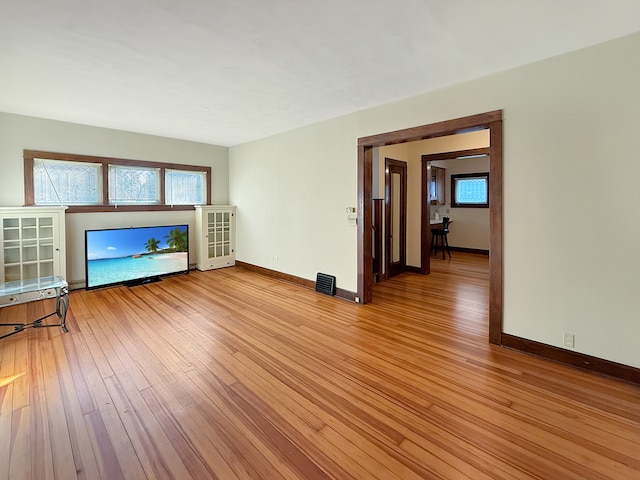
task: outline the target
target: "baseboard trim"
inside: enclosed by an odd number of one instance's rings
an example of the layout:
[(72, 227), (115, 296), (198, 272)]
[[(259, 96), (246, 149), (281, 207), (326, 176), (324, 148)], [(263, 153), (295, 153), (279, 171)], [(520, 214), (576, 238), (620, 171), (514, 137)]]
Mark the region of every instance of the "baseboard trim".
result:
[(489, 250), (480, 249), (476, 249), (463, 247), (456, 247), (453, 246), (449, 247), (451, 251), (454, 251), (468, 253), (489, 256)]
[[(235, 266), (241, 268), (272, 278), (295, 284), (307, 288), (315, 290), (315, 281), (311, 280), (259, 266), (236, 260)], [(336, 292), (335, 296), (352, 302), (355, 302), (357, 295), (356, 293), (340, 288), (336, 288)]]
[(502, 333), (501, 338), (502, 346), (517, 350), (556, 361), (593, 372), (611, 377), (631, 383), (636, 385), (640, 385), (640, 369), (630, 366), (595, 357), (585, 354), (549, 345), (539, 342), (508, 334)]
[(412, 266), (407, 265), (405, 268), (405, 271), (408, 272), (412, 273), (421, 274), (422, 273), (420, 267)]

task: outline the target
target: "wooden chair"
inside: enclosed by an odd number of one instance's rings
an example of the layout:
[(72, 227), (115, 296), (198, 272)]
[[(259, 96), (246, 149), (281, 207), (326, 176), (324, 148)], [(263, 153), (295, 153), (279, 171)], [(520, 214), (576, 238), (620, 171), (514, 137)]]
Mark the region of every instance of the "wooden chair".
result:
[(437, 254), (439, 247), (442, 251), (443, 261), (445, 258), (445, 247), (450, 259), (451, 257), (450, 250), (447, 236), (449, 232), (450, 217), (442, 217), (442, 228), (431, 228), (432, 238), (432, 245), (431, 243), (432, 253)]

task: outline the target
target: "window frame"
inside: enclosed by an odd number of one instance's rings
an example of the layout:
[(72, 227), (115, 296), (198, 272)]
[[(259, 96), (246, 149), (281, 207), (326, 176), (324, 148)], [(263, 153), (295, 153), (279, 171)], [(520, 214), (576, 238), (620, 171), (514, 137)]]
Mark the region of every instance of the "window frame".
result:
[(166, 168), (164, 178), (165, 183), (164, 186), (165, 201), (167, 201), (167, 197), (172, 197), (168, 199), (173, 201), (168, 202), (169, 205), (192, 205), (194, 204), (176, 202), (175, 195), (171, 186), (171, 181), (166, 180), (171, 179), (172, 175), (171, 172), (180, 172), (184, 174), (193, 174), (191, 175), (200, 174), (204, 174), (205, 178), (203, 183), (203, 187), (205, 198), (205, 202), (207, 197), (207, 179), (209, 176), (206, 172), (202, 171), (196, 171), (178, 170), (170, 168)]
[[(211, 205), (211, 188), (212, 182), (211, 167), (147, 161), (83, 155), (31, 150), (24, 149), (23, 153), (24, 163), (24, 176), (25, 206), (35, 206), (34, 175), (34, 162), (36, 158), (48, 160), (56, 160), (73, 162), (96, 163), (102, 164), (101, 204), (95, 205), (69, 205), (65, 213), (129, 211), (160, 211), (193, 210), (196, 205), (173, 205), (165, 203), (165, 169), (202, 172), (206, 173), (205, 205)], [(147, 168), (158, 168), (160, 172), (159, 184), (160, 194), (160, 202), (156, 204), (109, 204), (109, 165), (142, 167)]]
[[(489, 172), (480, 172), (476, 173), (452, 174), (450, 178), (451, 184), (451, 200), (450, 204), (451, 208), (489, 208), (489, 184), (490, 180), (489, 176)], [(472, 203), (456, 202), (456, 190), (457, 180), (462, 179), (473, 179), (476, 178), (486, 179), (487, 195), (487, 201), (483, 203)]]
[[(101, 200), (102, 196), (101, 191), (102, 183), (98, 181), (102, 176), (102, 170), (103, 166), (101, 163), (85, 162), (70, 162), (63, 160), (53, 160), (36, 157), (34, 160), (33, 170), (34, 183), (34, 205), (45, 207), (50, 206), (59, 206), (61, 202), (58, 193), (59, 182), (54, 183), (50, 178), (49, 167), (53, 170), (51, 174), (61, 180), (61, 175), (55, 172), (56, 168), (62, 166), (75, 168), (75, 164), (80, 163), (88, 172), (88, 179), (96, 188), (89, 197), (92, 197), (83, 202), (74, 202), (75, 205), (94, 206)], [(38, 168), (40, 163), (42, 163), (45, 176), (49, 179), (49, 183), (45, 188), (45, 198), (47, 188), (51, 188), (57, 197), (57, 201), (42, 203), (37, 203), (35, 188), (36, 183), (40, 184), (42, 179), (42, 175)], [(69, 187), (76, 177), (83, 174), (76, 171), (72, 171), (63, 176), (69, 179)], [(70, 192), (64, 192), (66, 197), (75, 195), (66, 195)], [(81, 184), (85, 183), (82, 179), (78, 182)]]
[[(162, 173), (159, 168), (155, 167), (126, 166), (116, 165), (110, 163), (108, 173), (108, 181), (110, 190), (107, 196), (111, 205), (116, 205), (120, 206), (125, 205), (156, 205), (160, 204), (160, 194), (158, 190), (160, 186), (160, 180)], [(142, 200), (124, 199), (118, 197), (119, 190), (118, 189), (118, 178), (122, 171), (126, 172), (128, 170), (137, 170), (139, 175), (142, 172), (149, 172), (155, 181), (155, 195), (153, 200)]]

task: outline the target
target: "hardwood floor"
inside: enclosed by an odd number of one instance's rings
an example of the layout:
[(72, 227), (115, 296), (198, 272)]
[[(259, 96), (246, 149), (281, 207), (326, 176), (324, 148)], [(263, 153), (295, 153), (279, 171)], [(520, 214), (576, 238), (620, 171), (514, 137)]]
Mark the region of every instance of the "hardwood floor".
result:
[[(236, 268), (190, 274), (139, 287), (72, 292), (67, 335), (58, 328), (31, 330), (0, 341), (0, 479), (278, 479), (606, 479), (640, 479), (640, 388), (487, 344), (487, 257), (456, 253), (453, 261), (433, 260), (430, 277), (406, 273), (375, 286), (373, 304), (361, 306)], [(36, 302), (0, 310), (0, 320), (42, 313), (48, 302)]]

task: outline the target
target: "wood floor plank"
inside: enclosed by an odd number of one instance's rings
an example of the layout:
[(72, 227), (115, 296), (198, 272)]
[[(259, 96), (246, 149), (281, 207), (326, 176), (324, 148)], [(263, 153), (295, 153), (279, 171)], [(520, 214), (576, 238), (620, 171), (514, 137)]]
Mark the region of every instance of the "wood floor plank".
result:
[[(30, 457), (31, 453), (30, 446), (31, 442), (30, 435), (31, 428), (30, 424), (31, 420), (30, 409), (29, 405), (13, 411), (12, 416), (11, 434), (12, 436), (9, 449), (11, 455), (6, 464), (0, 463), (5, 466), (5, 471), (0, 474), (1, 479), (6, 472), (8, 466), (8, 478), (16, 480), (31, 479), (31, 464)], [(8, 444), (2, 443), (6, 446)]]
[[(153, 388), (149, 388), (141, 392), (142, 396), (164, 432), (166, 436), (170, 440), (173, 447), (188, 471), (191, 478), (237, 478), (236, 474), (230, 470), (224, 471), (225, 477), (219, 476), (208, 464), (207, 460), (203, 458), (204, 450), (195, 447), (189, 439), (190, 433), (184, 425), (178, 423), (172, 413), (165, 408), (160, 402)], [(226, 462), (221, 461), (216, 463), (218, 467), (222, 464), (226, 467)], [(219, 468), (218, 473), (223, 469)], [(213, 458), (208, 456), (210, 460)]]
[[(170, 420), (173, 427), (173, 432), (179, 435), (177, 439), (188, 442), (183, 448), (190, 448), (196, 458), (203, 462), (203, 468), (212, 475), (203, 478), (239, 480), (245, 478), (256, 478), (250, 474), (250, 467), (245, 465), (217, 430), (215, 424), (211, 424), (206, 418), (200, 415), (193, 403), (184, 407), (180, 400), (180, 396), (175, 396), (172, 389), (168, 390), (154, 387), (151, 391), (146, 389), (143, 393), (149, 405), (159, 405), (165, 420), (163, 426)], [(166, 425), (165, 430), (170, 431)], [(150, 394), (154, 394), (152, 400)], [(193, 467), (190, 463), (187, 467)]]
[(55, 477), (69, 479), (77, 478), (71, 442), (70, 425), (66, 416), (61, 390), (57, 374), (58, 366), (50, 340), (42, 343), (39, 368), (42, 372), (43, 386), (46, 402), (46, 418), (49, 424), (49, 443), (51, 447)]
[[(0, 439), (1, 445), (6, 446), (11, 445), (12, 425), (12, 415), (7, 413), (0, 413)], [(11, 448), (0, 448), (0, 479), (6, 479), (10, 478), (9, 475), (11, 459)], [(8, 391), (8, 386), (5, 385), (4, 387), (0, 387), (0, 397), (2, 397), (4, 392)]]
[(13, 409), (16, 410), (21, 409), (29, 405), (30, 387), (29, 378), (27, 374), (28, 365), (27, 358), (28, 360), (27, 343), (19, 341), (15, 343), (15, 349), (14, 370), (18, 376), (12, 383), (13, 385)]
[[(173, 469), (184, 476), (188, 476), (185, 468), (161, 430), (155, 427), (155, 418), (150, 412), (147, 405), (139, 412), (140, 402), (136, 402), (133, 397), (138, 392), (130, 389), (125, 394), (125, 388), (116, 377), (105, 378), (105, 384), (123, 423), (124, 428), (142, 466), (147, 478), (168, 479), (173, 478)], [(165, 448), (159, 450), (160, 446)], [(163, 454), (158, 454), (160, 450)]]
[(9, 337), (6, 347), (0, 351), (0, 379), (4, 379), (3, 384), (0, 388), (0, 415), (6, 416), (10, 419), (13, 408), (13, 403), (15, 383), (19, 374), (15, 368), (15, 364), (16, 342)]
[[(68, 428), (69, 438), (76, 474), (81, 479), (100, 478), (98, 466), (91, 444), (90, 436), (85, 421), (83, 409), (81, 405), (81, 399), (87, 395), (83, 390), (87, 385), (81, 385), (81, 389), (78, 389), (72, 378), (71, 368), (63, 344), (63, 338), (59, 336), (51, 339), (52, 347), (56, 360), (58, 383), (59, 381), (63, 412)], [(67, 336), (64, 340), (71, 340)]]
[[(10, 448), (0, 449), (0, 480), (9, 479), (263, 479), (407, 480), (430, 479), (556, 479), (619, 480), (640, 478), (640, 387), (488, 344), (488, 258), (457, 252), (451, 261), (434, 259), (430, 276), (405, 273), (374, 286), (374, 302), (362, 306), (237, 268), (192, 273), (138, 287), (70, 292), (69, 334), (57, 328), (32, 329), (0, 341), (0, 440)], [(51, 302), (36, 302), (0, 309), (0, 320), (46, 314)]]
[(31, 338), (17, 340), (27, 340), (28, 359), (30, 386), (30, 403), (31, 419), (30, 423), (31, 461), (31, 474), (33, 478), (50, 480), (54, 478), (53, 461), (53, 455), (51, 444), (50, 425), (48, 419), (47, 400), (45, 394), (45, 372), (41, 367), (42, 347), (49, 341), (45, 339), (39, 339), (37, 335), (31, 334)]
[[(207, 412), (198, 409), (201, 420), (210, 423), (229, 446), (232, 453), (230, 460), (235, 463), (242, 460), (248, 464), (244, 467), (248, 470), (249, 478), (298, 478), (290, 468), (281, 458), (283, 443), (287, 446), (286, 439), (263, 422), (258, 412), (250, 408), (244, 400), (239, 406), (240, 397), (234, 403), (229, 397), (229, 392), (222, 383), (218, 382), (213, 378), (206, 378), (191, 372), (187, 375), (202, 391), (211, 403)], [(322, 478), (317, 471), (307, 469), (305, 473), (312, 476), (300, 478)], [(264, 442), (265, 435), (270, 435), (268, 444)], [(257, 426), (254, 422), (260, 422)]]
[[(101, 335), (100, 328), (95, 328), (99, 338), (93, 333), (84, 336), (90, 355), (85, 355), (82, 363), (86, 379), (98, 410), (86, 414), (86, 424), (92, 427), (91, 438), (92, 444), (102, 476), (109, 472), (121, 472), (124, 478), (130, 479), (143, 479), (147, 478), (141, 465), (117, 410), (107, 388), (98, 365), (103, 365), (102, 371), (111, 372), (110, 366), (106, 368), (101, 361), (111, 356), (108, 343)], [(98, 338), (103, 341), (104, 351), (99, 347)], [(111, 463), (115, 457), (117, 461), (117, 467)], [(113, 378), (113, 374), (105, 378)]]
[(111, 440), (107, 429), (104, 423), (104, 418), (99, 410), (95, 410), (85, 414), (85, 422), (89, 436), (89, 441), (94, 452), (99, 473), (99, 478), (106, 480), (123, 480), (126, 478), (123, 472), (115, 449)]

